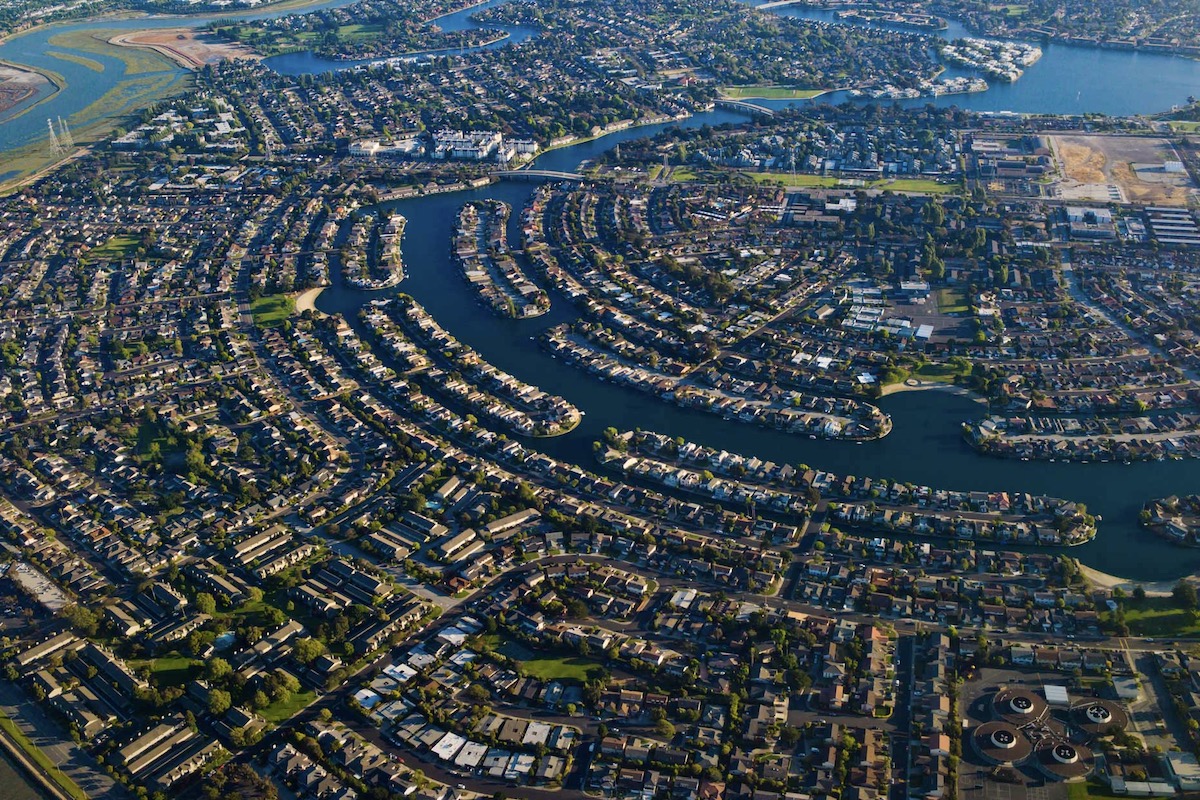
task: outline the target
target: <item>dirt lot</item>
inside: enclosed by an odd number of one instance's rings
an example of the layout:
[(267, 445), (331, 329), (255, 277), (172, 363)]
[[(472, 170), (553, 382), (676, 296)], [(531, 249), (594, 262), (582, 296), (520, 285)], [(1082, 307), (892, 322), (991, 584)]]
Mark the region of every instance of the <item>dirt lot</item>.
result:
[(191, 29), (169, 29), (141, 31), (117, 36), (109, 41), (114, 45), (151, 49), (170, 58), (186, 68), (195, 69), (224, 60), (260, 58), (257, 54), (242, 45), (222, 41), (209, 34)]
[(1195, 186), (1187, 173), (1167, 173), (1160, 166), (1165, 162), (1179, 160), (1171, 144), (1163, 138), (1124, 136), (1050, 136), (1050, 140), (1062, 175), (1055, 187), (1057, 195), (1066, 200), (1109, 202), (1126, 202), (1167, 205), (1185, 205)]

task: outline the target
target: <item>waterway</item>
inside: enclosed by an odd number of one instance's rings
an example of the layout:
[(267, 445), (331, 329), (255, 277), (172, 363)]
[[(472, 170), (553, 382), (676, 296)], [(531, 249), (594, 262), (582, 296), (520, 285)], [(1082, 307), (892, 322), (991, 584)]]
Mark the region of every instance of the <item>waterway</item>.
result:
[(49, 797), (40, 788), (31, 783), (28, 779), (11, 760), (6, 752), (0, 751), (0, 800), (42, 800)]
[[(508, 181), (485, 189), (390, 203), (409, 219), (403, 243), (408, 276), (399, 289), (416, 297), (442, 325), (497, 366), (568, 399), (587, 414), (579, 428), (565, 436), (530, 443), (551, 456), (593, 467), (591, 444), (605, 427), (642, 427), (737, 452), (849, 474), (885, 477), (954, 489), (1025, 491), (1077, 499), (1105, 518), (1096, 541), (1070, 551), (1091, 567), (1137, 580), (1169, 579), (1200, 570), (1200, 551), (1178, 549), (1139, 530), (1136, 520), (1140, 506), (1148, 497), (1196, 491), (1200, 470), (1196, 462), (1080, 465), (1006, 461), (979, 456), (961, 441), (959, 422), (978, 416), (982, 407), (969, 399), (943, 392), (915, 392), (890, 396), (880, 403), (896, 423), (890, 437), (862, 445), (814, 440), (727, 421), (712, 415), (677, 408), (632, 390), (606, 383), (549, 356), (534, 340), (544, 329), (576, 318), (567, 299), (554, 294), (552, 312), (532, 322), (501, 319), (479, 306), (448, 255), (457, 208), (465, 201), (496, 197), (522, 209), (536, 186)], [(1200, 87), (1200, 63), (1181, 58), (1091, 47), (1043, 43), (1044, 57), (1013, 84), (994, 83), (987, 93), (901, 102), (958, 106), (977, 111), (1136, 114), (1167, 110)], [(50, 41), (62, 32), (93, 31), (107, 39), (122, 32), (159, 27), (200, 26), (224, 16), (160, 17), (67, 23), (36, 29), (0, 43), (0, 59), (62, 75), (66, 88), (34, 97), (0, 117), (0, 154), (45, 137), (45, 118), (71, 118), (127, 78), (122, 60)], [(620, 142), (654, 134), (668, 125), (632, 129), (544, 154), (535, 163), (536, 168), (568, 171)], [(352, 318), (364, 301), (390, 293), (363, 293), (339, 283), (318, 298), (318, 309)], [(356, 65), (299, 53), (266, 59), (269, 66), (285, 74), (319, 73)], [(42, 795), (0, 754), (0, 800), (36, 800)], [(437, 23), (447, 31), (479, 26), (469, 18), (479, 7), (444, 17)], [(682, 125), (720, 124), (743, 119), (735, 113), (718, 111), (698, 115)], [(782, 16), (831, 21), (833, 13), (790, 6), (775, 11)], [(532, 28), (508, 28), (509, 37), (485, 47), (519, 43), (537, 34)], [(54, 51), (83, 56), (104, 66), (101, 72), (50, 54)], [(111, 117), (137, 110), (116, 97), (107, 109)], [(186, 78), (186, 70), (171, 68), (151, 75), (168, 77), (172, 86)], [(345, 6), (355, 0), (329, 0), (302, 11)], [(941, 36), (952, 39), (970, 34), (954, 22)], [(267, 8), (246, 18), (261, 19), (292, 13)], [(510, 240), (519, 242), (518, 213), (510, 221)], [(846, 94), (836, 91), (822, 99), (838, 103)], [(41, 101), (36, 113), (21, 113)], [(950, 67), (949, 77), (965, 73)]]
[[(935, 104), (989, 112), (1142, 114), (1162, 111), (1182, 102), (1200, 86), (1200, 62), (1166, 55), (1043, 42), (1044, 57), (1012, 84), (993, 82), (988, 92), (899, 101), (904, 104)], [(70, 118), (87, 110), (86, 119), (99, 114), (112, 119), (137, 110), (134, 98), (107, 94), (125, 79), (163, 80), (168, 91), (187, 77), (187, 71), (174, 67), (136, 76), (126, 75), (124, 62), (114, 57), (73, 48), (51, 41), (58, 34), (91, 30), (106, 39), (123, 32), (181, 25), (201, 26), (221, 17), (214, 15), (205, 17), (150, 17), (65, 23), (38, 28), (0, 43), (0, 59), (60, 75), (66, 85), (57, 91), (49, 87), (0, 116), (0, 153), (46, 138), (46, 118)], [(288, 75), (323, 73), (369, 62), (327, 60), (308, 51), (266, 58), (267, 65)], [(489, 0), (483, 5), (447, 15), (435, 23), (447, 31), (481, 27), (470, 18), (478, 11), (507, 0)], [(842, 24), (831, 11), (793, 6), (773, 10), (780, 16)], [(264, 9), (243, 16), (247, 19), (261, 19), (348, 5), (355, 0), (328, 0), (297, 11)], [(538, 34), (533, 28), (505, 27), (508, 37), (483, 46), (489, 48), (519, 43)], [(85, 65), (54, 56), (55, 52), (85, 57), (104, 66), (100, 73)], [(948, 29), (936, 34), (950, 40), (971, 34), (961, 25), (952, 21)], [(845, 92), (834, 91), (820, 100), (836, 103), (849, 98)], [(946, 70), (948, 77), (967, 73), (953, 65)], [(778, 107), (795, 102), (765, 100), (764, 105)], [(404, 57), (419, 57), (436, 53), (415, 53)], [(103, 97), (104, 108), (95, 105)]]
[[(987, 92), (898, 101), (904, 105), (955, 106), (973, 111), (1062, 114), (1100, 113), (1119, 116), (1151, 113), (1168, 110), (1174, 105), (1181, 104), (1200, 87), (1200, 61), (1169, 55), (1042, 41), (1034, 41), (1043, 51), (1042, 59), (1025, 69), (1023, 77), (1012, 83), (990, 80)], [(843, 25), (850, 24), (837, 19), (834, 11), (795, 6), (776, 8), (773, 13), (785, 17)], [(977, 35), (951, 19), (946, 30), (930, 33), (946, 40), (952, 40)], [(944, 75), (950, 77), (976, 74), (959, 67), (948, 65)], [(835, 92), (823, 97), (824, 101), (837, 103), (849, 97), (843, 92)], [(911, 29), (872, 23), (853, 23), (912, 33)], [(763, 105), (777, 107), (789, 101), (765, 101)]]
[[(883, 477), (958, 490), (1021, 491), (1063, 497), (1086, 503), (1090, 510), (1104, 517), (1098, 538), (1069, 552), (1091, 567), (1137, 580), (1168, 580), (1200, 569), (1200, 551), (1179, 549), (1140, 530), (1136, 516), (1143, 502), (1153, 496), (1197, 491), (1200, 465), (1193, 461), (1130, 464), (1075, 464), (1002, 460), (979, 455), (962, 442), (959, 423), (979, 416), (984, 407), (969, 398), (941, 391), (906, 392), (884, 398), (880, 404), (896, 422), (892, 434), (880, 441), (861, 444), (816, 440), (721, 419), (715, 415), (682, 409), (632, 390), (603, 381), (550, 356), (535, 341), (541, 331), (576, 317), (575, 309), (564, 297), (552, 294), (552, 310), (544, 317), (526, 321), (501, 319), (479, 305), (474, 293), (462, 280), (449, 254), (453, 223), (458, 208), (467, 201), (495, 198), (521, 209), (537, 187), (531, 183), (503, 182), (481, 189), (387, 203), (409, 219), (402, 245), (408, 274), (398, 290), (413, 296), (450, 332), (500, 368), (569, 400), (586, 413), (581, 426), (567, 436), (529, 441), (530, 446), (556, 457), (595, 469), (591, 446), (605, 427), (650, 429), (723, 449), (845, 474)], [(568, 171), (620, 142), (655, 133), (673, 123), (625, 131), (544, 154), (533, 165), (540, 169)], [(357, 309), (369, 299), (395, 294), (361, 292), (337, 281), (317, 299), (318, 310), (343, 314), (354, 323)], [(718, 111), (694, 116), (685, 126), (718, 125), (741, 118), (733, 112)], [(519, 242), (519, 213), (510, 219), (510, 241)]]
[[(379, 63), (381, 59), (336, 60), (323, 57), (309, 51), (278, 55), (263, 60), (263, 64), (284, 75), (314, 74)], [(444, 31), (478, 30), (487, 27), (472, 20), (473, 15), (491, 7), (504, 4), (510, 0), (489, 0), (481, 4), (439, 18), (432, 22)], [(472, 49), (492, 49), (512, 44), (519, 44), (537, 35), (539, 31), (534, 28), (517, 26), (501, 28), (507, 35), (502, 38)], [(459, 54), (461, 50), (441, 51), (434, 50), (409, 53), (399, 57), (408, 60), (417, 60), (440, 55)]]
[[(89, 32), (106, 41), (121, 33), (165, 27), (200, 27), (221, 19), (267, 19), (348, 5), (356, 0), (328, 0), (291, 11), (267, 8), (247, 14), (199, 16), (155, 16), (68, 22), (35, 28), (0, 42), (0, 60), (61, 76), (66, 85), (59, 89), (50, 86), (0, 115), (0, 154), (47, 138), (47, 119), (67, 119), (86, 111), (85, 117), (100, 116), (113, 119), (138, 111), (136, 100), (108, 93), (126, 80), (164, 81), (163, 91), (169, 91), (186, 79), (190, 72), (173, 65), (156, 72), (127, 75), (125, 62), (114, 56), (65, 45), (55, 37), (76, 32)], [(57, 57), (55, 53), (80, 57), (102, 67), (98, 72), (88, 64)], [(105, 103), (102, 109), (92, 106), (99, 101)], [(0, 173), (5, 172), (0, 158)]]

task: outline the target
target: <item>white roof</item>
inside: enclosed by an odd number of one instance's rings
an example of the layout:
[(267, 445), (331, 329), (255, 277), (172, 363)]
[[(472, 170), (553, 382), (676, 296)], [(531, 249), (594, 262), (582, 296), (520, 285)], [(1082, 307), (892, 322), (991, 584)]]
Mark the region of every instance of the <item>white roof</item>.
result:
[(1062, 705), (1064, 706), (1069, 704), (1069, 695), (1066, 687), (1059, 685), (1047, 685), (1042, 686), (1047, 702), (1053, 705)]

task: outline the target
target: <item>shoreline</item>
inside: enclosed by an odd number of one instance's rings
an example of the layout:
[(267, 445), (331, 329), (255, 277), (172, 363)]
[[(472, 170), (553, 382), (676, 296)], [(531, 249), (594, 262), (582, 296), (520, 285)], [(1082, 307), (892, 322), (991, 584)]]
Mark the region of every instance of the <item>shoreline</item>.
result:
[(909, 378), (902, 382), (887, 385), (881, 391), (880, 397), (907, 392), (932, 391), (945, 391), (981, 403), (986, 403), (986, 400), (967, 389), (954, 384), (935, 381), (925, 381)]
[(1113, 575), (1088, 566), (1077, 560), (1077, 565), (1080, 571), (1091, 584), (1108, 589), (1118, 588), (1130, 593), (1134, 588), (1139, 586), (1143, 588), (1148, 596), (1159, 597), (1170, 596), (1175, 585), (1179, 581), (1136, 581), (1122, 577)]
[[(18, 72), (37, 76), (51, 88), (41, 96), (37, 96), (42, 93), (40, 88), (33, 88), (30, 94), (10, 106), (6, 109), (0, 110), (0, 125), (22, 116), (55, 97), (68, 86), (64, 77), (51, 71), (9, 61), (4, 59), (0, 59), (0, 66)], [(35, 98), (33, 102), (29, 102), (31, 96)], [(25, 103), (29, 104), (22, 108)]]
[(308, 289), (295, 296), (295, 313), (299, 314), (309, 310), (319, 315), (324, 315), (316, 308), (315, 303), (320, 294), (328, 287), (321, 286)]

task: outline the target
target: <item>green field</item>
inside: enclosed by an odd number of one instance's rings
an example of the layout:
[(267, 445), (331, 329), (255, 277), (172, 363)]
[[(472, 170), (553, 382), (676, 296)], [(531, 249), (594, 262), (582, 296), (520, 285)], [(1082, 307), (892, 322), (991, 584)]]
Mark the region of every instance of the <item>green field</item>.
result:
[(938, 308), (941, 313), (945, 314), (969, 312), (970, 308), (967, 301), (965, 294), (962, 290), (947, 288), (939, 291), (937, 295)]
[[(1125, 601), (1122, 606), (1130, 633), (1135, 636), (1158, 636), (1179, 637), (1200, 635), (1200, 615), (1195, 611), (1181, 609), (1175, 606), (1172, 597), (1149, 597), (1140, 602), (1132, 600)], [(1111, 620), (1111, 615), (1105, 615), (1107, 620)]]
[(959, 183), (948, 184), (928, 179), (889, 179), (871, 183), (869, 188), (882, 189), (889, 189), (893, 191), (932, 194), (941, 194), (956, 193), (962, 190)]
[(770, 182), (783, 184), (789, 186), (813, 188), (834, 188), (840, 184), (841, 180), (835, 177), (798, 173), (794, 174), (775, 172), (755, 172), (753, 173), (744, 173), (756, 181), (762, 183)]
[[(379, 24), (359, 24), (358, 23), (339, 26), (336, 31), (339, 41), (343, 43), (352, 43), (366, 41), (379, 35), (383, 30), (383, 26)], [(295, 39), (309, 45), (315, 41), (319, 42), (325, 35), (325, 31), (306, 31), (295, 35)]]
[(560, 680), (584, 682), (603, 667), (598, 662), (589, 658), (572, 655), (554, 656), (533, 651), (516, 642), (495, 635), (487, 638), (497, 652), (520, 662), (520, 670), (524, 675), (545, 681)]
[(1200, 130), (1200, 122), (1194, 121), (1169, 121), (1169, 126), (1173, 131), (1190, 132), (1195, 132)]
[(107, 262), (118, 261), (131, 257), (139, 247), (141, 242), (137, 237), (126, 235), (112, 236), (103, 244), (91, 250), (83, 259), (84, 263)]
[(1023, 16), (1028, 10), (1028, 6), (1023, 4), (1002, 4), (990, 6), (990, 10), (995, 11), (1003, 11), (1008, 17), (1014, 17)]
[(295, 312), (295, 302), (293, 298), (281, 294), (260, 297), (251, 304), (251, 310), (255, 325), (262, 327), (275, 327), (280, 325)]
[(769, 172), (743, 172), (748, 176), (758, 182), (769, 182), (780, 183), (786, 186), (809, 188), (835, 188), (841, 186), (847, 187), (927, 194), (944, 194), (958, 192), (961, 187), (957, 184), (945, 184), (934, 180), (922, 179), (885, 179), (870, 181), (864, 181), (833, 176), (825, 176), (801, 173)]
[(262, 716), (270, 722), (277, 723), (289, 719), (316, 700), (316, 692), (309, 690), (305, 690), (295, 694), (286, 700), (274, 702), (258, 712)]
[(826, 92), (826, 89), (806, 89), (773, 85), (753, 85), (751, 86), (729, 86), (723, 87), (719, 90), (722, 95), (731, 99), (810, 99)]
[(56, 784), (68, 795), (79, 800), (88, 800), (88, 796), (66, 775), (25, 735), (11, 719), (0, 713), (0, 727), (6, 736), (11, 740)]
[(136, 669), (148, 665), (158, 687), (182, 686), (199, 676), (203, 662), (198, 659), (190, 658), (176, 653), (155, 659), (138, 661), (132, 659), (129, 664)]
[(926, 363), (913, 370), (910, 376), (921, 380), (950, 383), (960, 375), (965, 374), (962, 370), (948, 364)]

